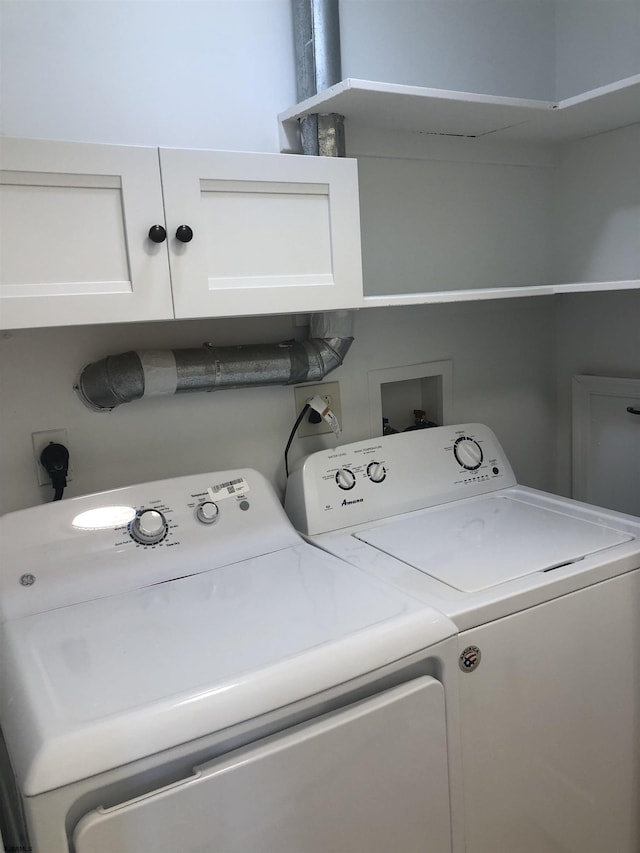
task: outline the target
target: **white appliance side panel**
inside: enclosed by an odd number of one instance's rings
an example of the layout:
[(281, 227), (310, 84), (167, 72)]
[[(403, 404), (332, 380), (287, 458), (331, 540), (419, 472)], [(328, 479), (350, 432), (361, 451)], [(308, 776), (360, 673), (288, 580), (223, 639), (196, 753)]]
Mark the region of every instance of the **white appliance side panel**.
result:
[(497, 496), (460, 505), (435, 509), (354, 534), (357, 538), (463, 592), (477, 592), (526, 575), (547, 570), (628, 541), (633, 538), (629, 533), (501, 496)]
[(640, 571), (634, 571), (459, 635), (460, 650), (475, 644), (481, 651), (479, 668), (460, 677), (460, 689), (467, 853), (536, 853), (558, 851), (637, 853), (640, 843)]
[(78, 824), (73, 835), (75, 853), (139, 853), (143, 850), (158, 853), (195, 853), (202, 850), (235, 853), (276, 851), (282, 853), (388, 853), (394, 849), (403, 853), (447, 853), (451, 848), (444, 696), (442, 684), (429, 677), (424, 677), (267, 739), (195, 769), (193, 777), (115, 808), (90, 812)]

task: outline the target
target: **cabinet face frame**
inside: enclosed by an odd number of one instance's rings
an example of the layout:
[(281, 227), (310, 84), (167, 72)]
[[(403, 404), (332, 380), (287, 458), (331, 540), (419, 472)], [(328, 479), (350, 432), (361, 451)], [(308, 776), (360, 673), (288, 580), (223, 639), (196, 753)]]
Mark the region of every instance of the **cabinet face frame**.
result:
[[(5, 271), (0, 282), (0, 327), (11, 328), (172, 319), (173, 311), (166, 243), (156, 244), (147, 237), (150, 226), (157, 224), (165, 226), (157, 149), (151, 148), (33, 140), (4, 139), (0, 155), (4, 189), (9, 192), (23, 187), (34, 196), (19, 205), (19, 219), (33, 220), (12, 222), (10, 204), (5, 207), (10, 236), (4, 235)], [(51, 260), (52, 280), (9, 281), (21, 257), (45, 252)], [(65, 196), (63, 220), (56, 219), (56, 202), (46, 197), (51, 192)], [(92, 250), (92, 245), (109, 257), (108, 271), (102, 269)], [(119, 276), (110, 275), (112, 255), (120, 258)], [(65, 277), (64, 269), (72, 267), (81, 274)], [(37, 216), (48, 206), (54, 216)], [(88, 192), (92, 200), (90, 207), (86, 202)], [(68, 263), (68, 254), (73, 254), (73, 263)], [(56, 266), (64, 273), (56, 276)], [(111, 243), (103, 248), (102, 239)], [(45, 261), (39, 267), (49, 269)]]
[[(168, 242), (176, 318), (305, 312), (361, 307), (363, 300), (358, 196), (357, 163), (352, 160), (295, 155), (159, 149), (167, 223)], [(183, 244), (175, 237), (178, 226), (186, 224), (193, 230), (193, 240)]]

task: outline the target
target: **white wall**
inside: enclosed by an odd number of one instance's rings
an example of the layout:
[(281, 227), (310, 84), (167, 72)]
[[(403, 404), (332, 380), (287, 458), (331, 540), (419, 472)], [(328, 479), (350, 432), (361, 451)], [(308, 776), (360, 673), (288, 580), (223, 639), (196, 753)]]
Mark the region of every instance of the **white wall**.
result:
[[(484, 158), (480, 156), (475, 140), (454, 140), (455, 145), (424, 134), (420, 151), (407, 158), (392, 150), (391, 140), (407, 134), (381, 134), (388, 150), (383, 154), (383, 145), (374, 156), (359, 155), (359, 167), (364, 289), (367, 295), (547, 284), (551, 278), (551, 264), (553, 189), (557, 170), (551, 165), (513, 156), (513, 162), (500, 162), (501, 151), (489, 153), (491, 144), (483, 144)], [(375, 143), (375, 133), (368, 134)]]
[[(211, 2), (88, 2), (4, 0), (2, 37), (3, 134), (138, 144), (277, 150), (277, 112), (293, 102), (295, 89), (289, 0), (215, 0)], [(133, 403), (105, 416), (85, 410), (72, 390), (73, 381), (86, 362), (129, 349), (197, 346), (209, 339), (220, 345), (275, 341), (306, 333), (289, 317), (15, 331), (0, 335), (0, 511), (48, 500), (50, 492), (36, 485), (30, 433), (45, 429), (67, 428), (74, 472), (69, 495), (141, 480), (238, 464), (254, 465), (283, 487), (282, 453), (294, 416), (293, 391), (286, 388), (234, 390)], [(554, 484), (555, 411), (554, 354), (554, 300), (542, 298), (474, 304), (362, 311), (356, 317), (356, 340), (344, 366), (333, 376), (341, 382), (346, 441), (368, 436), (369, 424), (367, 370), (451, 358), (454, 364), (454, 420), (486, 420), (503, 441), (521, 481), (545, 489)], [(295, 442), (293, 456), (316, 449), (321, 439)], [(392, 227), (404, 227), (401, 214)]]
[(295, 76), (290, 0), (51, 0), (0, 0), (2, 21), (0, 73), (3, 106), (2, 135), (98, 142), (265, 151), (279, 151), (277, 114), (295, 102)]
[(640, 72), (640, 0), (340, 0), (343, 58), (343, 76), (420, 86), (546, 100), (564, 99)]
[[(84, 406), (71, 387), (84, 364), (107, 355), (135, 349), (196, 347), (209, 340), (219, 346), (278, 341), (306, 335), (308, 329), (295, 326), (295, 318), (281, 317), (8, 331), (0, 336), (0, 384), (2, 448), (0, 454), (0, 512), (49, 500), (51, 489), (37, 487), (31, 443), (32, 431), (67, 428), (74, 475), (66, 496), (162, 477), (244, 465), (258, 468), (281, 490), (284, 485), (283, 450), (295, 417), (293, 389), (285, 387), (228, 390), (143, 400), (123, 405), (110, 413), (94, 413)], [(551, 425), (554, 417), (552, 301), (539, 300), (362, 311), (355, 316), (355, 339), (344, 365), (330, 377), (340, 381), (345, 441), (369, 437), (368, 370), (453, 359), (453, 421), (486, 421), (502, 439), (518, 475), (527, 483), (543, 488), (553, 480)], [(296, 439), (289, 462), (334, 440), (330, 437)], [(415, 402), (407, 412), (407, 424), (411, 423)]]
[(340, 5), (343, 76), (420, 86), (518, 97), (552, 99), (555, 86), (554, 0), (341, 0)]
[(556, 188), (554, 209), (555, 233), (554, 267), (557, 282), (628, 280), (640, 278), (640, 179), (638, 161), (640, 149), (640, 123), (628, 127), (576, 141), (564, 147), (555, 181)]
[(640, 0), (556, 0), (555, 24), (556, 40), (556, 99), (568, 98), (580, 93), (640, 73)]

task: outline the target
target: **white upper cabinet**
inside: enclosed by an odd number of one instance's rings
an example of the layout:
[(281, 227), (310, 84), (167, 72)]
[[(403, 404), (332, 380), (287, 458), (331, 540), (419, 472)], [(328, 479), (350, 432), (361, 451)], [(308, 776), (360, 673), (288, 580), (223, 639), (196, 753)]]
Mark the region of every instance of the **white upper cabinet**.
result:
[(0, 327), (7, 328), (166, 319), (173, 316), (166, 248), (148, 239), (150, 226), (165, 223), (156, 149), (40, 141), (3, 139), (0, 144)]
[(168, 243), (176, 318), (318, 311), (358, 307), (362, 300), (362, 284), (357, 169), (355, 160), (290, 155), (160, 149), (160, 159), (167, 220)]
[(161, 149), (136, 147), (25, 140), (3, 140), (1, 154), (0, 328), (11, 328), (256, 314), (306, 312), (352, 307), (362, 304), (362, 285), (357, 167), (356, 161), (284, 155)]

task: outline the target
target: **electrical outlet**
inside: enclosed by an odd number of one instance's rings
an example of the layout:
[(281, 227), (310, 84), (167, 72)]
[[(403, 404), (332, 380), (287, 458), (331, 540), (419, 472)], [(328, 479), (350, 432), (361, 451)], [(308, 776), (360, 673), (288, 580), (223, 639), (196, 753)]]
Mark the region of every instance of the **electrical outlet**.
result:
[[(330, 382), (314, 385), (307, 385), (294, 388), (296, 417), (297, 417), (308, 400), (315, 396), (320, 396), (328, 405), (336, 417), (342, 429), (342, 417), (339, 382)], [(309, 423), (308, 412), (303, 419), (297, 431), (297, 436), (302, 437), (330, 433), (331, 429), (324, 419), (318, 424)]]
[[(36, 473), (39, 486), (51, 485), (51, 481), (47, 472), (40, 462), (40, 456), (44, 448), (51, 443), (58, 443), (64, 445), (69, 451), (69, 447), (66, 429), (59, 429), (35, 432), (31, 434), (34, 457), (36, 465)], [(72, 479), (72, 470), (70, 464), (67, 476), (67, 482)]]

